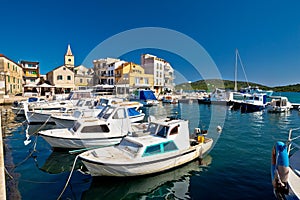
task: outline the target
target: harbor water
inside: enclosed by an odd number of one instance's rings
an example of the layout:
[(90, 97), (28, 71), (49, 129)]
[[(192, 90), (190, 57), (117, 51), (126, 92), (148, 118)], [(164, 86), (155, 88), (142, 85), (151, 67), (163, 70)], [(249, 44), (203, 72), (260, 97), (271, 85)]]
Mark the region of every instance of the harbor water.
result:
[[(208, 133), (213, 132), (219, 124), (222, 128), (222, 134), (214, 137), (215, 143), (214, 147), (206, 156), (201, 164), (197, 160), (175, 169), (161, 173), (147, 176), (127, 178), (97, 177), (93, 178), (87, 174), (80, 160), (76, 161), (71, 179), (61, 199), (195, 199), (275, 199), (272, 190), (270, 174), (271, 151), (274, 144), (277, 140), (286, 141), (289, 129), (300, 127), (300, 116), (298, 110), (292, 110), (287, 113), (278, 114), (265, 112), (245, 113), (230, 110), (229, 107), (217, 105), (202, 105), (195, 102), (169, 105), (160, 105), (143, 109), (147, 116), (153, 115), (157, 118), (176, 115), (189, 121), (190, 131), (197, 127), (208, 129)], [(65, 185), (75, 160), (76, 155), (72, 155), (67, 152), (53, 151), (48, 143), (36, 134), (40, 126), (28, 126), (22, 117), (15, 117), (8, 107), (3, 107), (2, 120), (5, 149), (5, 166), (8, 172), (7, 179), (7, 199), (36, 199), (51, 200), (59, 197)], [(292, 103), (300, 103), (300, 93), (281, 93), (280, 95), (287, 96)], [(46, 125), (42, 129), (54, 128), (56, 125)]]

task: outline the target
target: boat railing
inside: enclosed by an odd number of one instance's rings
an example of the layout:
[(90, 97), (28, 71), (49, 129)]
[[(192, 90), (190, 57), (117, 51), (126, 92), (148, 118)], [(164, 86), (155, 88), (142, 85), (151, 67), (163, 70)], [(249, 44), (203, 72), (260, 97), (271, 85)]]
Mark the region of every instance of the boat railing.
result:
[(289, 134), (287, 143), (288, 147), (288, 154), (290, 154), (290, 151), (296, 148), (299, 149), (300, 149), (300, 145), (294, 142), (292, 142), (300, 138), (300, 135), (293, 137), (292, 135), (293, 131), (295, 131), (300, 130), (300, 127), (296, 128), (294, 128), (289, 130)]

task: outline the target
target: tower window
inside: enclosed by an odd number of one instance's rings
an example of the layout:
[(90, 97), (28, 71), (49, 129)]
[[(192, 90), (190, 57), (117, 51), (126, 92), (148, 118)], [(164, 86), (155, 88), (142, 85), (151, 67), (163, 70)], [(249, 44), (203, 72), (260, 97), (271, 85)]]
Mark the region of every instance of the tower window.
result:
[(71, 62), (71, 59), (69, 57), (68, 61)]

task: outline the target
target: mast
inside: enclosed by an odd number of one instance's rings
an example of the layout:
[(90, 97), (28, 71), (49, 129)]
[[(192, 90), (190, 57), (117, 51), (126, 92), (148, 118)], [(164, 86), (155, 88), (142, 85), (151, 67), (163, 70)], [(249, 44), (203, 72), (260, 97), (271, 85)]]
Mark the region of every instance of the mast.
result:
[(235, 85), (234, 90), (237, 91), (237, 67), (238, 61), (239, 61), (243, 71), (248, 87), (250, 86), (248, 81), (247, 76), (245, 72), (245, 71), (241, 58), (239, 54), (238, 49), (236, 49), (236, 53), (235, 68)]
[(237, 61), (238, 51), (236, 48), (235, 57), (235, 80), (234, 91), (237, 91)]

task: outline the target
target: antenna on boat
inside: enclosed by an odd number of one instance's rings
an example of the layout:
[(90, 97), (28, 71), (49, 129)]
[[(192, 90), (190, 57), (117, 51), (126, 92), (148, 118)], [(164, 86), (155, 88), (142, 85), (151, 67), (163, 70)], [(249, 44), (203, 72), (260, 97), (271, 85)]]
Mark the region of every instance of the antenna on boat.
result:
[(239, 54), (238, 49), (236, 49), (236, 53), (235, 64), (235, 83), (234, 90), (237, 91), (237, 67), (238, 59), (240, 63), (245, 77), (248, 87), (249, 87), (249, 84), (245, 71), (241, 58)]

